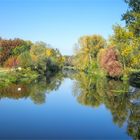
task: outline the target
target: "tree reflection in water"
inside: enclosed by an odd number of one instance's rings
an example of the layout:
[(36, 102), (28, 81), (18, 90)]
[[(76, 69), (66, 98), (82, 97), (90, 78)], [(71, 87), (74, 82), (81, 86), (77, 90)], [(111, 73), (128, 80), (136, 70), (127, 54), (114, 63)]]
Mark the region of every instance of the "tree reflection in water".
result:
[(124, 123), (127, 123), (127, 133), (135, 139), (140, 139), (140, 89), (135, 88), (130, 86), (128, 82), (118, 81), (112, 79), (108, 79), (104, 77), (91, 77), (83, 73), (77, 73), (79, 74), (75, 74), (75, 82), (73, 85), (73, 93), (79, 103), (84, 105), (93, 107), (97, 107), (103, 104), (109, 109), (112, 115), (114, 123), (118, 125), (120, 127), (122, 127)]
[(1, 88), (0, 91), (0, 98), (9, 98), (16, 99), (25, 98), (29, 98), (36, 104), (40, 104), (45, 103), (47, 94), (51, 93), (54, 90), (58, 90), (63, 80), (68, 77), (69, 79), (73, 80), (73, 94), (77, 99), (77, 101), (81, 104), (88, 106), (94, 107), (98, 107), (103, 104), (109, 109), (112, 115), (114, 123), (121, 127), (126, 123), (127, 123), (127, 133), (135, 139), (140, 139), (140, 89), (130, 86), (128, 82), (118, 81), (112, 79), (108, 79), (105, 77), (96, 76), (92, 77), (83, 73), (74, 73), (70, 71), (64, 71), (63, 73), (59, 73), (53, 76), (42, 79), (29, 84), (15, 84), (8, 86), (10, 87)]
[(39, 80), (35, 80), (35, 81), (29, 84), (14, 84), (10, 85), (7, 87), (0, 88), (0, 98), (7, 98), (16, 99), (25, 98), (29, 98), (36, 104), (41, 104), (45, 103), (46, 99), (46, 94), (49, 94), (51, 91), (56, 90), (58, 89), (61, 84), (61, 83), (63, 79), (63, 74), (61, 73), (59, 73), (53, 76), (45, 78), (47, 79), (44, 78)]

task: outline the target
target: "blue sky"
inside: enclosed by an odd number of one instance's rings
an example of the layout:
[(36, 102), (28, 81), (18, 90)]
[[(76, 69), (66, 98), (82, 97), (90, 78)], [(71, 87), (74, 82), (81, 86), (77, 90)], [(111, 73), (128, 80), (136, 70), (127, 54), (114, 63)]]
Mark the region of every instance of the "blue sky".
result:
[(72, 54), (74, 45), (77, 41), (79, 37), (84, 35), (101, 34), (103, 37), (108, 38), (108, 36), (112, 34), (112, 25), (117, 24), (125, 25), (121, 20), (121, 15), (126, 11), (127, 7), (123, 0), (0, 0), (0, 36), (3, 38), (21, 38), (26, 40), (30, 40), (34, 42), (37, 41), (43, 41), (49, 44), (51, 44), (54, 48), (58, 48), (63, 54)]

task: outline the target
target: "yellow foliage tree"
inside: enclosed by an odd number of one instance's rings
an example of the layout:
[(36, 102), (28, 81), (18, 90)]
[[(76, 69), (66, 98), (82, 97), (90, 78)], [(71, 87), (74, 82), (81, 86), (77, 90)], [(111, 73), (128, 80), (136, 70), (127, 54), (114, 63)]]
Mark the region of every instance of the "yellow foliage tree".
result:
[(76, 50), (75, 59), (75, 63), (74, 61), (75, 66), (79, 69), (85, 70), (86, 69), (94, 62), (96, 63), (96, 58), (98, 53), (100, 49), (105, 47), (106, 46), (106, 42), (104, 38), (102, 36), (98, 35), (94, 35), (90, 36), (84, 36), (80, 38), (78, 44), (78, 48)]
[(110, 38), (110, 43), (111, 45), (116, 47), (120, 53), (121, 63), (122, 61), (123, 67), (124, 69), (129, 68), (140, 68), (140, 62), (139, 57), (140, 59), (140, 52), (139, 54), (140, 48), (140, 37), (136, 37), (134, 33), (129, 31), (127, 28), (124, 28), (118, 25), (116, 26), (114, 26), (114, 33)]

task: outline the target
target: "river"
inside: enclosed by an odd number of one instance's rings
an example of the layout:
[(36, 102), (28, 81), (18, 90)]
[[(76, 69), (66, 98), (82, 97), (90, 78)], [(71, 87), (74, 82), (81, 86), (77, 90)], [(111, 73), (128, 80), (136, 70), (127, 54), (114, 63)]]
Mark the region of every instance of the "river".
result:
[(131, 86), (127, 83), (120, 81), (111, 80), (96, 78), (95, 77), (92, 79), (84, 74), (60, 73), (50, 78), (37, 80), (32, 83), (26, 84), (21, 83), (17, 84), (13, 84), (7, 87), (0, 89), (0, 139), (32, 139), (39, 139), (43, 138), (54, 139), (136, 139), (140, 138), (140, 90)]

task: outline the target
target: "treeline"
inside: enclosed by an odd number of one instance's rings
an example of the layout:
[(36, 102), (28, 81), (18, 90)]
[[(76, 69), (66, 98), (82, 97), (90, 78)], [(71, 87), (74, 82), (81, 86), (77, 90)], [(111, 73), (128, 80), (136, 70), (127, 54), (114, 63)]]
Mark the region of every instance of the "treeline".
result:
[(113, 26), (113, 30), (114, 32), (112, 36), (110, 36), (108, 40), (105, 40), (101, 35), (84, 36), (80, 38), (75, 49), (75, 53), (74, 58), (72, 63), (73, 63), (76, 69), (82, 70), (89, 73), (93, 73), (96, 74), (97, 72), (103, 74), (113, 77), (115, 77), (128, 76), (131, 72), (135, 72), (139, 71), (140, 67), (140, 1), (138, 0), (125, 0), (129, 7), (126, 13), (122, 15), (122, 21), (123, 19), (126, 23), (126, 27), (122, 27), (118, 25)]
[(0, 38), (0, 66), (4, 68), (16, 68), (20, 67), (25, 69), (29, 67), (32, 71), (36, 71), (40, 74), (43, 74), (49, 71), (55, 72), (63, 67), (63, 65), (70, 66), (74, 66), (75, 69), (84, 71), (87, 73), (92, 74), (103, 75), (113, 77), (122, 77), (126, 78), (133, 72), (140, 72), (140, 0), (125, 0), (129, 7), (126, 13), (122, 15), (122, 20), (126, 21), (126, 26), (122, 27), (118, 25), (113, 26), (114, 33), (110, 36), (108, 40), (106, 40), (100, 35), (83, 36), (79, 40), (75, 49), (75, 54), (70, 57), (66, 56), (62, 56), (58, 49), (52, 49), (49, 45), (42, 42), (33, 43), (30, 41), (26, 41), (19, 39), (8, 40)]
[[(20, 39), (10, 39), (8, 40), (0, 38), (0, 66), (4, 68), (19, 68), (17, 67), (25, 68), (25, 69), (30, 67), (32, 70), (36, 70), (40, 73), (44, 73), (47, 70), (53, 70), (53, 68), (55, 68), (59, 69), (63, 66), (64, 60), (63, 56), (61, 54), (58, 49), (55, 49), (51, 47), (43, 42), (32, 43), (31, 41), (27, 41)], [(47, 65), (48, 63), (48, 67)]]

